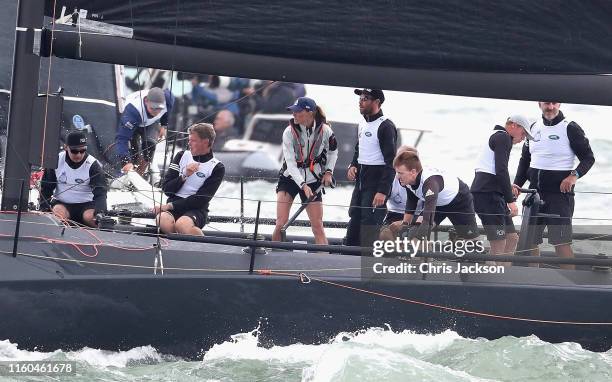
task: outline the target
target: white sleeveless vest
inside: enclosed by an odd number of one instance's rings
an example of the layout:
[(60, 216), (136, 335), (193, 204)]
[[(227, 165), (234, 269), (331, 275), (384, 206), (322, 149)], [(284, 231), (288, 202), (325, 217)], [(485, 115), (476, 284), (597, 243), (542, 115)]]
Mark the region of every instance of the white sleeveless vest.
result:
[(163, 110), (157, 115), (155, 117), (149, 118), (145, 108), (144, 99), (150, 90), (142, 90), (129, 94), (126, 98), (126, 108), (128, 104), (129, 104), (135, 107), (139, 114), (141, 118), (141, 124), (137, 127), (142, 127), (149, 126), (160, 120), (167, 111), (166, 105)]
[(75, 169), (71, 168), (66, 161), (66, 152), (62, 151), (59, 155), (58, 166), (55, 172), (57, 180), (57, 184), (55, 188), (54, 198), (63, 203), (71, 204), (88, 202), (93, 201), (94, 196), (90, 184), (89, 173), (91, 166), (96, 160), (93, 156), (89, 155), (79, 168)]
[(499, 133), (506, 134), (504, 130), (494, 130), (490, 135), (486, 145), (481, 153), (479, 157), (476, 165), (475, 172), (482, 172), (491, 174), (496, 175), (495, 167), (495, 163), (494, 152), (488, 144), (489, 141), (492, 136)]
[(567, 127), (571, 121), (565, 119), (553, 126), (545, 126), (541, 119), (532, 126), (532, 134), (535, 140), (529, 142), (529, 150), (531, 154), (531, 158), (530, 167), (543, 170), (570, 170), (574, 169), (575, 163), (575, 155), (571, 148), (567, 132)]
[(204, 183), (211, 175), (214, 168), (220, 161), (214, 157), (205, 163), (201, 163), (194, 160), (191, 152), (187, 150), (183, 154), (179, 163), (179, 173), (182, 175), (186, 175), (186, 168), (189, 163), (199, 163), (199, 167), (197, 171), (187, 178), (179, 190), (175, 195), (182, 198), (186, 198), (197, 193)]
[(375, 120), (367, 123), (363, 118), (359, 124), (359, 150), (358, 163), (366, 165), (385, 165), (384, 157), (381, 151), (378, 136), (378, 129), (381, 123), (387, 119), (384, 115)]
[(387, 209), (392, 212), (400, 213), (404, 213), (406, 208), (407, 198), (407, 192), (405, 188), (400, 184), (399, 180), (396, 176), (392, 184), (392, 188), (391, 193), (387, 201)]
[(459, 190), (459, 179), (455, 176), (449, 175), (437, 169), (424, 167), (421, 174), (420, 183), (415, 191), (410, 185), (407, 189), (413, 192), (420, 200), (425, 201), (425, 195), (423, 195), (423, 185), (426, 180), (432, 176), (437, 175), (442, 176), (444, 183), (444, 187), (438, 195), (436, 206), (444, 206), (449, 204), (457, 195)]

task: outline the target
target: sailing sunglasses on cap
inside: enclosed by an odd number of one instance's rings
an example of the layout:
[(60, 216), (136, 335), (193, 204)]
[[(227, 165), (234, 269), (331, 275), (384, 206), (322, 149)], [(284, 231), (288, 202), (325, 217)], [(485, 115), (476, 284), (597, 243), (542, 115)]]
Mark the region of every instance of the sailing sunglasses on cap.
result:
[(70, 149), (70, 151), (71, 153), (76, 155), (77, 154), (84, 154), (86, 152), (86, 148), (82, 148), (84, 149)]

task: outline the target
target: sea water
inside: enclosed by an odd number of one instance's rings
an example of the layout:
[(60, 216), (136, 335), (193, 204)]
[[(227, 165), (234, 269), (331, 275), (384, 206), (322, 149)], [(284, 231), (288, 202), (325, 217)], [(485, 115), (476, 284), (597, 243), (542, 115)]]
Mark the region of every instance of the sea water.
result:
[(533, 336), (520, 338), (504, 337), (496, 340), (466, 339), (451, 331), (432, 335), (393, 331), (388, 328), (372, 328), (355, 333), (339, 333), (327, 343), (318, 345), (296, 344), (263, 348), (258, 346), (257, 332), (239, 333), (214, 346), (197, 360), (188, 361), (161, 354), (148, 345), (122, 352), (112, 352), (87, 348), (76, 351), (57, 351), (48, 353), (20, 350), (17, 344), (0, 340), (0, 361), (26, 360), (31, 361), (76, 361), (76, 376), (55, 377), (33, 376), (17, 378), (1, 375), (0, 382), (17, 380), (42, 381), (62, 380), (69, 381), (240, 381), (248, 382), (261, 381), (348, 381), (429, 381), (433, 382), (450, 381), (570, 381), (609, 382), (612, 378), (612, 352), (600, 353), (589, 352), (576, 343), (549, 344)]
[[(57, 350), (49, 353), (25, 350), (7, 340), (0, 341), (0, 361), (23, 360), (69, 360), (77, 362), (77, 376), (59, 379), (74, 381), (373, 381), (612, 381), (612, 352), (593, 353), (574, 343), (550, 344), (532, 336), (523, 338), (506, 337), (496, 340), (466, 339), (451, 331), (429, 335), (375, 328), (356, 333), (339, 333), (326, 344), (316, 345), (295, 344), (261, 349), (257, 344), (257, 331), (237, 334), (210, 349), (198, 361), (186, 361), (162, 354), (148, 345), (123, 352), (111, 352), (87, 348), (76, 351)], [(417, 128), (431, 130), (422, 140), (418, 148), (425, 163), (454, 173), (470, 185), (475, 161), (495, 123), (502, 125), (509, 114), (522, 113), (534, 120), (541, 115), (535, 101), (511, 101), (393, 92), (387, 92), (383, 112), (401, 128)], [(577, 184), (575, 225), (608, 225), (612, 218), (609, 211), (612, 189), (612, 142), (610, 135), (611, 107), (562, 104), (561, 109), (567, 117), (579, 123), (589, 137), (596, 159), (595, 167)], [(330, 120), (358, 122), (357, 98), (350, 88), (307, 86), (308, 93), (325, 109)], [(258, 201), (262, 201), (261, 217), (275, 218), (275, 184), (271, 181), (256, 180), (245, 182), (245, 216), (255, 216)], [(211, 215), (240, 216), (240, 185), (236, 182), (224, 182), (211, 204)], [(352, 186), (342, 185), (324, 195), (324, 219), (346, 221)], [(110, 192), (109, 204), (137, 201), (150, 206), (162, 196), (148, 189), (135, 192)], [(520, 155), (520, 145), (516, 145), (511, 154), (509, 170), (513, 179)], [(2, 375), (0, 381), (26, 380), (33, 381), (58, 380), (48, 377), (24, 377), (20, 379)], [(414, 132), (402, 131), (403, 142), (410, 145), (417, 136)], [(238, 229), (236, 224), (211, 224), (208, 229)], [(308, 234), (309, 228), (291, 228), (289, 233)], [(343, 236), (342, 230), (330, 230), (330, 236)], [(272, 227), (260, 227), (260, 231), (269, 232)], [(254, 227), (246, 225), (247, 232)]]

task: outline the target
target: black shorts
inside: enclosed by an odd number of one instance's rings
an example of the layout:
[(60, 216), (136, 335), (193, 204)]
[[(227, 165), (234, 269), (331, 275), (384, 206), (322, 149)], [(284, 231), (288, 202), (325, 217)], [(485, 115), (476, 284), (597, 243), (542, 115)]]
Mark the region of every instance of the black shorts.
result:
[(501, 194), (493, 192), (488, 193), (480, 192), (473, 193), (474, 207), (475, 211), (478, 215), (482, 223), (488, 240), (501, 240), (505, 239), (507, 233), (516, 233), (516, 229), (512, 220), (508, 206)]
[(80, 203), (65, 203), (58, 200), (55, 200), (51, 202), (52, 207), (59, 204), (63, 205), (67, 210), (69, 214), (69, 219), (80, 223), (84, 223), (83, 219), (83, 215), (86, 210), (91, 209), (95, 210), (95, 204), (93, 201)]
[(173, 210), (167, 212), (171, 213), (175, 220), (175, 223), (181, 216), (186, 216), (192, 219), (196, 227), (202, 229), (207, 222), (207, 211), (197, 209), (189, 210), (181, 214), (180, 214)]
[(391, 211), (388, 211), (384, 221), (383, 224), (384, 226), (388, 226), (395, 222), (399, 221), (403, 221), (404, 213), (400, 213)]
[[(303, 190), (297, 185), (293, 179), (280, 175), (276, 190), (277, 193), (281, 191), (287, 192), (293, 199), (299, 193), (302, 203), (306, 202), (307, 198)], [(321, 183), (317, 181), (308, 185), (314, 193), (320, 187)], [(313, 201), (322, 201), (322, 192), (319, 192)]]
[(545, 217), (536, 219), (535, 244), (541, 244), (544, 228), (548, 226), (548, 243), (555, 245), (562, 244), (571, 244), (573, 231), (572, 228), (572, 218), (574, 210), (574, 195), (569, 193), (539, 191), (542, 200), (545, 204), (540, 206), (540, 212), (543, 213), (560, 215), (560, 217)]
[(447, 205), (436, 207), (436, 211), (434, 217), (434, 222), (437, 226), (446, 218), (448, 217), (459, 236), (465, 239), (472, 239), (479, 236), (478, 228), (475, 217), (473, 198), (469, 189), (462, 181), (460, 184), (460, 190), (456, 197)]

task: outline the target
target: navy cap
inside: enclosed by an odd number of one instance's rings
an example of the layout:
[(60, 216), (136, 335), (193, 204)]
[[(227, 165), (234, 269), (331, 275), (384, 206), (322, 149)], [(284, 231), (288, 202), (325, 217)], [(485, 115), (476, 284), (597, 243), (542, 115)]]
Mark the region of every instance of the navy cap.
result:
[(373, 98), (374, 99), (379, 99), (381, 104), (384, 102), (385, 98), (383, 91), (379, 89), (373, 89), (366, 88), (362, 89), (355, 89), (354, 92), (356, 95), (360, 95), (364, 94), (369, 96)]
[(87, 138), (85, 134), (83, 132), (79, 131), (72, 131), (67, 135), (66, 140), (66, 145), (69, 147), (79, 147), (86, 146), (87, 144)]
[(316, 107), (316, 104), (314, 100), (310, 98), (306, 97), (301, 97), (297, 99), (293, 105), (287, 107), (287, 110), (293, 112), (298, 112), (304, 110), (310, 111), (311, 112), (315, 111)]

